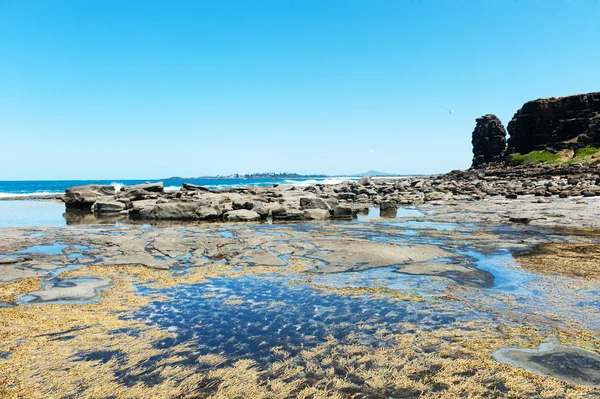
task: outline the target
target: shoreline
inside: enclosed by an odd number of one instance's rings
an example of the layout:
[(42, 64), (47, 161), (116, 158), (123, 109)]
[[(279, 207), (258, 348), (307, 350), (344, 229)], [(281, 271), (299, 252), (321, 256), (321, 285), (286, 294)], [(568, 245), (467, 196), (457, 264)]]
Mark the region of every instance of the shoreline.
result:
[[(488, 180), (478, 172), (455, 172), (426, 179), (364, 181), (337, 185), (254, 187), (214, 190), (189, 185), (176, 192), (165, 192), (161, 185), (115, 188), (88, 187), (70, 196), (91, 208), (67, 212), (56, 199), (33, 199), (33, 203), (53, 202), (51, 213), (67, 226), (0, 226), (0, 313), (7, 322), (0, 327), (6, 341), (0, 349), (0, 391), (24, 398), (44, 397), (58, 391), (80, 396), (160, 397), (177, 383), (179, 395), (224, 393), (225, 397), (236, 397), (237, 387), (272, 398), (311, 394), (314, 386), (343, 385), (349, 393), (377, 398), (382, 392), (372, 381), (384, 381), (403, 395), (427, 397), (458, 390), (461, 396), (493, 396), (502, 385), (510, 397), (535, 396), (588, 397), (598, 393), (600, 377), (588, 367), (599, 362), (600, 308), (594, 305), (600, 286), (596, 263), (600, 256), (600, 195), (560, 197), (560, 193), (573, 190), (573, 176), (541, 177), (506, 180), (493, 176)], [(150, 209), (197, 209), (198, 205), (214, 210), (260, 215), (246, 222), (212, 218), (208, 220), (149, 218), (131, 221), (129, 211), (143, 203)], [(98, 204), (129, 203), (138, 204), (118, 212), (91, 212)], [(597, 178), (578, 174), (578, 187), (595, 187)], [(555, 356), (569, 357), (570, 370), (556, 367)], [(314, 213), (313, 205), (324, 220), (304, 220), (305, 212)], [(339, 207), (351, 211), (340, 218), (331, 217)], [(341, 372), (333, 377), (327, 367), (335, 363)], [(23, 210), (26, 218), (34, 218), (34, 207)], [(58, 363), (70, 370), (67, 374), (55, 368)], [(265, 219), (257, 212), (268, 206)], [(325, 387), (323, 395), (339, 392)]]

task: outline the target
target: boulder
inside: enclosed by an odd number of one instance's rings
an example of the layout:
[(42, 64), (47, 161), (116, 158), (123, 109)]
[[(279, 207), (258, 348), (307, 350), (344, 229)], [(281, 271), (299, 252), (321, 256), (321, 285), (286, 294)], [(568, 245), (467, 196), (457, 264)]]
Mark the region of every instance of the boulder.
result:
[(372, 176), (368, 174), (362, 177), (361, 178), (358, 183), (359, 185), (366, 186), (372, 185)]
[(148, 217), (151, 219), (162, 220), (193, 220), (198, 218), (196, 211), (200, 204), (193, 202), (184, 202), (176, 201), (178, 202), (158, 203), (156, 204), (149, 213)]
[(147, 183), (129, 186), (125, 186), (121, 188), (121, 191), (128, 192), (126, 191), (137, 190), (143, 190), (147, 192), (158, 193), (163, 193), (164, 191), (164, 183), (162, 182), (159, 182), (155, 183)]
[(240, 209), (234, 210), (225, 213), (223, 217), (224, 221), (229, 222), (242, 222), (257, 221), (261, 219), (261, 216), (256, 212), (244, 209)]
[(92, 212), (97, 213), (118, 213), (125, 210), (126, 206), (124, 203), (115, 201), (107, 201), (99, 200), (94, 203), (91, 208)]
[(503, 161), (507, 147), (506, 133), (506, 129), (496, 115), (488, 114), (476, 119), (476, 126), (472, 134), (473, 156), (472, 167), (478, 167), (484, 164)]
[(150, 219), (150, 213), (158, 201), (155, 199), (153, 200), (146, 200), (132, 201), (130, 207), (129, 214), (130, 218), (135, 219)]
[(394, 201), (381, 201), (379, 204), (381, 213), (382, 212), (389, 212), (391, 211), (396, 212), (398, 207), (397, 203)]
[(337, 205), (331, 212), (331, 214), (332, 218), (339, 219), (349, 219), (353, 218), (354, 214), (354, 212), (352, 208), (347, 206), (343, 206)]
[(342, 192), (338, 194), (338, 198), (342, 200), (356, 201), (356, 194), (351, 192)]
[(188, 183), (183, 183), (182, 185), (183, 189), (190, 191), (210, 191), (209, 188), (206, 187)]
[(379, 205), (380, 207), (380, 216), (385, 217), (395, 217), (397, 213), (398, 209), (398, 204), (394, 201), (381, 201)]
[(300, 198), (300, 208), (303, 209), (313, 209), (330, 210), (331, 208), (327, 202), (323, 199), (322, 198), (306, 197), (302, 197), (304, 198)]
[(296, 220), (302, 220), (304, 217), (304, 211), (296, 209), (287, 207), (279, 207), (272, 210), (271, 213), (273, 220), (277, 220), (281, 221), (283, 220), (287, 221)]
[(104, 197), (111, 197), (115, 195), (115, 190), (114, 186), (102, 185), (86, 185), (84, 186), (79, 186), (68, 188), (66, 190), (63, 199), (67, 208), (74, 209), (90, 209), (95, 202)]
[(195, 209), (195, 211), (197, 220), (203, 220), (207, 221), (214, 220), (218, 219), (221, 214), (221, 210), (217, 207), (213, 206), (201, 206)]
[(330, 218), (331, 217), (330, 212), (329, 210), (321, 209), (305, 209), (303, 215), (303, 219), (310, 220), (325, 220)]
[(151, 193), (142, 189), (130, 189), (132, 190), (128, 190), (124, 191), (119, 194), (121, 198), (127, 198), (132, 201), (137, 201), (146, 199), (153, 194), (151, 194)]
[(253, 202), (244, 200), (234, 200), (232, 204), (232, 208), (235, 210), (242, 209), (251, 210), (257, 205)]

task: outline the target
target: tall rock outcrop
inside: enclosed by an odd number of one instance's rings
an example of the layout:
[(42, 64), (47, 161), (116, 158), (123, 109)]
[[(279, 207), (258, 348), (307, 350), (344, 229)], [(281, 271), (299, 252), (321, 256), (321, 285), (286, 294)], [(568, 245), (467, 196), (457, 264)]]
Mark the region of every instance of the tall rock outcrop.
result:
[(476, 126), (472, 134), (473, 158), (472, 167), (478, 167), (484, 164), (503, 161), (507, 149), (506, 130), (497, 116), (492, 114), (488, 114), (476, 119)]
[(558, 150), (582, 147), (586, 145), (600, 146), (600, 92), (585, 94), (539, 99), (525, 103), (522, 108), (518, 110), (508, 125), (508, 130), (510, 137), (508, 143), (509, 153), (528, 153), (534, 150), (542, 150), (547, 149)]

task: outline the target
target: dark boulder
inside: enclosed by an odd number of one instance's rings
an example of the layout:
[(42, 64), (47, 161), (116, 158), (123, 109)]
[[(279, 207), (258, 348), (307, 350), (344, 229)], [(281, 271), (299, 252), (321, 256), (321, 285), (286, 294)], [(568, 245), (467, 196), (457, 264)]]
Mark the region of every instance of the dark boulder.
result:
[(484, 164), (503, 161), (507, 148), (506, 129), (496, 115), (488, 114), (476, 119), (476, 126), (472, 134), (473, 158), (472, 167), (478, 167)]

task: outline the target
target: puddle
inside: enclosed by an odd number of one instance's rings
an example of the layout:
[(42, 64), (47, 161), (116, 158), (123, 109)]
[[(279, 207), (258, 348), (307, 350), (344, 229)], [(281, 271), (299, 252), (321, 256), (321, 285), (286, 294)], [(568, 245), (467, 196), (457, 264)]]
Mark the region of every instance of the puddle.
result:
[[(0, 227), (35, 227), (39, 226), (56, 227), (66, 226), (66, 221), (63, 216), (65, 209), (64, 204), (56, 202), (46, 201), (20, 200), (2, 200), (0, 203)], [(42, 233), (31, 233), (30, 237), (40, 237), (32, 234), (44, 234)]]
[(495, 290), (509, 292), (513, 294), (518, 294), (527, 295), (532, 293), (526, 286), (538, 277), (534, 274), (518, 269), (518, 265), (509, 251), (503, 251), (490, 254), (474, 251), (456, 251), (457, 254), (469, 257), (475, 260), (475, 265), (480, 269), (493, 274), (494, 278), (494, 284), (492, 288)]
[(59, 243), (55, 243), (50, 245), (35, 245), (19, 251), (17, 252), (24, 253), (40, 253), (50, 255), (59, 255), (63, 254), (63, 250), (69, 246)]
[[(399, 207), (395, 215), (396, 218), (401, 218), (422, 217), (425, 215), (415, 207)], [(381, 213), (379, 207), (369, 207), (368, 214), (357, 214), (357, 221), (370, 221), (382, 218), (381, 217)]]
[(37, 233), (30, 233), (24, 234), (24, 236), (28, 237), (39, 238), (37, 237), (42, 237), (48, 234), (47, 232), (41, 232)]

